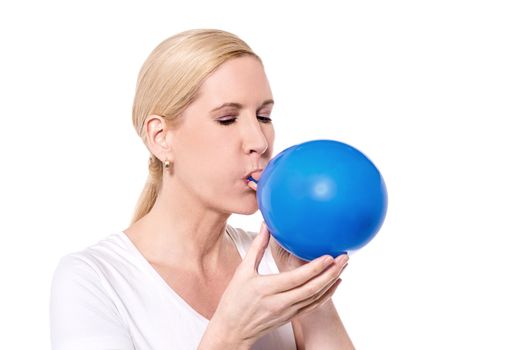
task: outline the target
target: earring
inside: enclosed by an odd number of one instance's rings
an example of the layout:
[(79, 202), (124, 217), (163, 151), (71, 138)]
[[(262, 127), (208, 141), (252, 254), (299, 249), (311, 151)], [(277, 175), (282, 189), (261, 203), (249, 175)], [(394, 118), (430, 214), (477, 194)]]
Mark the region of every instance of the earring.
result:
[(164, 168), (166, 169), (170, 168), (171, 164), (169, 160), (166, 159), (163, 164), (164, 164)]

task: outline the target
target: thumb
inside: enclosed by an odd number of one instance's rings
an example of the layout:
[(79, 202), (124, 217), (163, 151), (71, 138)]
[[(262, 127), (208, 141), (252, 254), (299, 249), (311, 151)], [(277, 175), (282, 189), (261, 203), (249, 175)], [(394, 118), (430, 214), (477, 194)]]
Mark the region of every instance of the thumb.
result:
[(265, 222), (262, 222), (260, 231), (259, 233), (252, 242), (250, 247), (244, 259), (249, 269), (253, 269), (258, 272), (258, 268), (267, 247), (269, 242), (270, 235)]

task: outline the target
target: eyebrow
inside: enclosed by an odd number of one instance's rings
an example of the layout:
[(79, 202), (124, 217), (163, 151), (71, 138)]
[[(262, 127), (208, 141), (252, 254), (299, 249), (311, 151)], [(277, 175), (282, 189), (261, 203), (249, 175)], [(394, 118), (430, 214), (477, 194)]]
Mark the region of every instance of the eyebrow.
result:
[[(213, 112), (225, 107), (234, 107), (239, 109), (243, 108), (243, 105), (233, 102), (227, 102), (211, 110), (211, 112)], [(257, 110), (257, 111), (264, 107), (268, 105), (274, 104), (274, 100), (270, 99), (269, 100), (265, 100)]]

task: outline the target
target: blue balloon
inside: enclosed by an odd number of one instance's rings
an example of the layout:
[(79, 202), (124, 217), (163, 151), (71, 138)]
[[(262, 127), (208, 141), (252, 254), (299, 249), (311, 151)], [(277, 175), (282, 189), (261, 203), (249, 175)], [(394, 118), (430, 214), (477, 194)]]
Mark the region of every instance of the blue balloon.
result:
[(371, 240), (382, 226), (386, 214), (388, 199), (385, 183), (378, 169), (363, 153), (351, 146), (334, 140), (313, 140), (289, 147), (270, 160), (257, 184), (257, 200), (260, 210), (269, 230), (282, 247), (299, 258), (309, 261), (326, 254), (335, 257), (361, 248)]

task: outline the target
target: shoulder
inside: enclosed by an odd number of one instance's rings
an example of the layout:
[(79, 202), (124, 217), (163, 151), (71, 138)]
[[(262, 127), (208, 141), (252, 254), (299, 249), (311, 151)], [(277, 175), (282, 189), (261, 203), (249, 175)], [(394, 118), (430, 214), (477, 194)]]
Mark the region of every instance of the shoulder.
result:
[(82, 252), (74, 252), (61, 257), (53, 273), (50, 293), (51, 311), (52, 315), (65, 315), (82, 307), (88, 307), (93, 312), (101, 307), (97, 304), (104, 303), (103, 307), (109, 306), (110, 312), (114, 312), (113, 305), (111, 305), (110, 299), (101, 277), (101, 274), (91, 260)]
[(66, 282), (71, 282), (80, 278), (97, 279), (98, 275), (92, 260), (85, 251), (79, 251), (66, 254), (60, 258), (57, 265), (56, 265), (53, 277), (53, 284), (59, 283), (62, 284)]
[(93, 295), (102, 295), (106, 294), (101, 282), (101, 276), (98, 269), (84, 252), (74, 252), (61, 257), (53, 273), (51, 287), (51, 292), (52, 300), (62, 300), (65, 298), (70, 299), (74, 298), (77, 299), (88, 298)]
[(96, 264), (98, 259), (100, 259), (100, 249), (103, 244), (109, 237), (105, 237), (97, 242), (78, 250), (68, 252), (59, 257), (55, 270), (55, 274), (69, 273), (76, 274), (93, 274), (96, 270)]
[(125, 248), (119, 234), (112, 234), (83, 249), (68, 253), (60, 257), (53, 273), (53, 288), (64, 287), (72, 288), (75, 286), (79, 291), (81, 286), (96, 285), (100, 285), (100, 281), (107, 277), (108, 271), (113, 267), (118, 266), (118, 260), (122, 260), (125, 253)]
[(125, 234), (122, 232), (117, 232), (109, 235), (86, 247), (80, 250), (63, 255), (59, 261), (58, 267), (67, 267), (79, 269), (89, 266), (93, 269), (102, 268), (102, 265), (114, 265), (119, 260), (124, 260), (128, 259), (132, 256), (132, 252), (125, 240)]
[(62, 256), (55, 269), (52, 279), (49, 304), (51, 339), (53, 349), (77, 349), (110, 348), (129, 349), (133, 348), (128, 333), (128, 328), (121, 316), (119, 311), (113, 299), (108, 291), (107, 285), (102, 275), (90, 256), (84, 251), (79, 251)]

